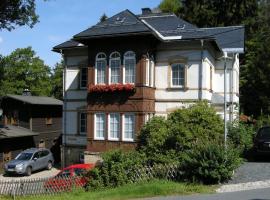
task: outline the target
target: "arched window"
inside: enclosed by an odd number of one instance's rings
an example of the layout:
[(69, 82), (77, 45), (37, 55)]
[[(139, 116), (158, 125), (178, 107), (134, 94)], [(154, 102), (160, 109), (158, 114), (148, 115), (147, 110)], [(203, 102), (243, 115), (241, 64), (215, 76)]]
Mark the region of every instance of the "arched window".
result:
[(135, 78), (136, 70), (135, 72), (136, 66), (136, 56), (134, 52), (133, 51), (129, 51), (124, 54), (124, 82), (127, 83), (135, 83)]
[(118, 52), (113, 52), (112, 54), (111, 52), (110, 59), (110, 83), (120, 83), (121, 80), (120, 71), (121, 62), (120, 55)]
[(185, 65), (183, 64), (177, 63), (175, 63), (171, 65), (172, 71), (172, 86), (177, 87), (184, 87), (185, 81)]
[(106, 54), (104, 53), (98, 53), (96, 57), (96, 84), (105, 84), (106, 80)]

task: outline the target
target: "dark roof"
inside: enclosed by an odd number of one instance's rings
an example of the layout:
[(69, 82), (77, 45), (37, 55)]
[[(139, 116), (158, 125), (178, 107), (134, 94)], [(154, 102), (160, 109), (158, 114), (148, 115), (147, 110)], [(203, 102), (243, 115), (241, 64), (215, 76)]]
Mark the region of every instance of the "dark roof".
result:
[(16, 95), (6, 95), (3, 99), (10, 98), (20, 101), (30, 104), (37, 105), (63, 105), (63, 103), (62, 101), (51, 97), (41, 96), (32, 96)]
[[(244, 53), (244, 26), (217, 27), (211, 28), (199, 28), (171, 13), (154, 13), (146, 12), (146, 14), (139, 15), (135, 15), (127, 9), (117, 14), (103, 22), (101, 22), (96, 25), (89, 28), (74, 36), (74, 40), (83, 41), (81, 40), (102, 37), (136, 34), (154, 34), (160, 41), (183, 40), (205, 39), (216, 40), (212, 42), (215, 43), (218, 48), (228, 52), (233, 52)], [(53, 48), (55, 49), (71, 47), (75, 47), (79, 43), (67, 41)]]
[(85, 45), (82, 45), (84, 44), (78, 42), (74, 40), (69, 40), (67, 41), (62, 43), (54, 47), (53, 46), (53, 51), (59, 52), (60, 49), (77, 48), (85, 47)]
[(95, 37), (101, 37), (113, 35), (123, 35), (133, 33), (152, 33), (149, 29), (145, 24), (140, 21), (138, 17), (128, 10), (125, 10), (107, 19), (106, 21), (98, 23), (98, 24), (89, 28), (74, 36), (75, 39), (79, 39)]
[(245, 35), (244, 37), (245, 31), (245, 30), (244, 26), (230, 26), (228, 27), (223, 27), (205, 28), (201, 28), (201, 30), (204, 30), (207, 34), (208, 36), (215, 37), (218, 44), (224, 51), (235, 52), (233, 51), (243, 53), (244, 51), (244, 41)]
[(0, 125), (0, 141), (1, 139), (14, 138), (21, 137), (34, 136), (39, 135), (39, 134), (28, 129), (16, 126), (10, 125), (6, 125), (8, 126), (3, 126), (1, 127)]

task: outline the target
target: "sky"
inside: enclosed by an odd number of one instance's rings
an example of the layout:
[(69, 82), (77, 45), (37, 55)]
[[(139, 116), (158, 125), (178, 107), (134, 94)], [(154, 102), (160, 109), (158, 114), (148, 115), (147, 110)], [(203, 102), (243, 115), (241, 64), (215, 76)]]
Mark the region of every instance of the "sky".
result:
[(45, 61), (46, 64), (52, 67), (61, 60), (61, 56), (57, 53), (51, 51), (53, 47), (72, 38), (72, 36), (96, 24), (104, 13), (109, 17), (122, 11), (128, 9), (135, 14), (141, 14), (141, 8), (147, 7), (154, 8), (158, 6), (161, 0), (49, 0), (45, 1), (41, 0), (36, 0), (36, 12), (39, 16), (39, 21), (32, 29), (27, 26), (18, 27), (10, 32), (6, 30), (0, 31), (0, 55), (8, 55), (17, 48), (23, 48), (31, 46), (40, 58)]

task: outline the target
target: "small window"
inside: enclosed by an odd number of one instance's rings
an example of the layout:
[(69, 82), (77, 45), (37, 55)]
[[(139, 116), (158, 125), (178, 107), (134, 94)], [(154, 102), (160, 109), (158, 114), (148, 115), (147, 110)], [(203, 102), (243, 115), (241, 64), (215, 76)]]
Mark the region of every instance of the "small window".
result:
[(85, 89), (87, 86), (87, 76), (88, 72), (87, 74), (87, 68), (81, 68), (80, 73), (80, 87), (81, 89)]
[(45, 120), (46, 125), (52, 125), (53, 122), (52, 117), (47, 117)]
[(107, 64), (106, 59), (106, 55), (103, 53), (99, 53), (98, 55), (97, 53), (96, 60), (96, 76), (95, 81), (96, 79), (96, 84), (105, 84), (106, 80), (106, 66)]
[(121, 63), (120, 54), (117, 52), (115, 52), (110, 55), (110, 83), (120, 83), (121, 79), (120, 72)]
[(178, 64), (178, 63), (176, 64), (172, 64), (171, 67), (172, 78), (171, 82), (173, 87), (184, 87), (185, 81), (185, 66), (182, 64)]
[(105, 137), (105, 122), (106, 122), (105, 118), (105, 114), (103, 113), (98, 113), (96, 114), (95, 115), (95, 139), (102, 139), (102, 141)]
[(110, 125), (109, 132), (109, 139), (112, 140), (119, 140), (120, 130), (120, 117), (119, 113), (113, 113), (109, 115), (109, 121), (110, 119), (109, 127)]
[(134, 140), (135, 132), (135, 115), (133, 114), (125, 114), (124, 117), (124, 125), (123, 127), (124, 131), (124, 135), (123, 140), (132, 141)]
[(82, 135), (86, 135), (87, 131), (87, 113), (80, 113), (80, 134)]

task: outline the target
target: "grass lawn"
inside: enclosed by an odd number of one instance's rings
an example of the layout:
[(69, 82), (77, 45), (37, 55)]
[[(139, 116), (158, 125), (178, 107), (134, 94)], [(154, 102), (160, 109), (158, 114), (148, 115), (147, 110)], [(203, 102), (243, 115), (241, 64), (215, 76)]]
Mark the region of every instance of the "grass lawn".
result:
[[(201, 193), (213, 193), (216, 187), (214, 186), (210, 186), (191, 184), (182, 183), (178, 183), (170, 181), (160, 180), (154, 180), (156, 181), (147, 182), (143, 183), (131, 184), (111, 189), (102, 189), (104, 190), (90, 192), (78, 191), (55, 196), (48, 196), (47, 198), (51, 200), (63, 200), (61, 199), (70, 200), (74, 199), (79, 200), (87, 200), (91, 199), (100, 200), (108, 200), (129, 199), (149, 197), (160, 196), (179, 195), (183, 195)], [(45, 199), (46, 197), (27, 197), (23, 198), (15, 198), (25, 200)], [(7, 200), (8, 198), (1, 197), (4, 199), (2, 200)]]

